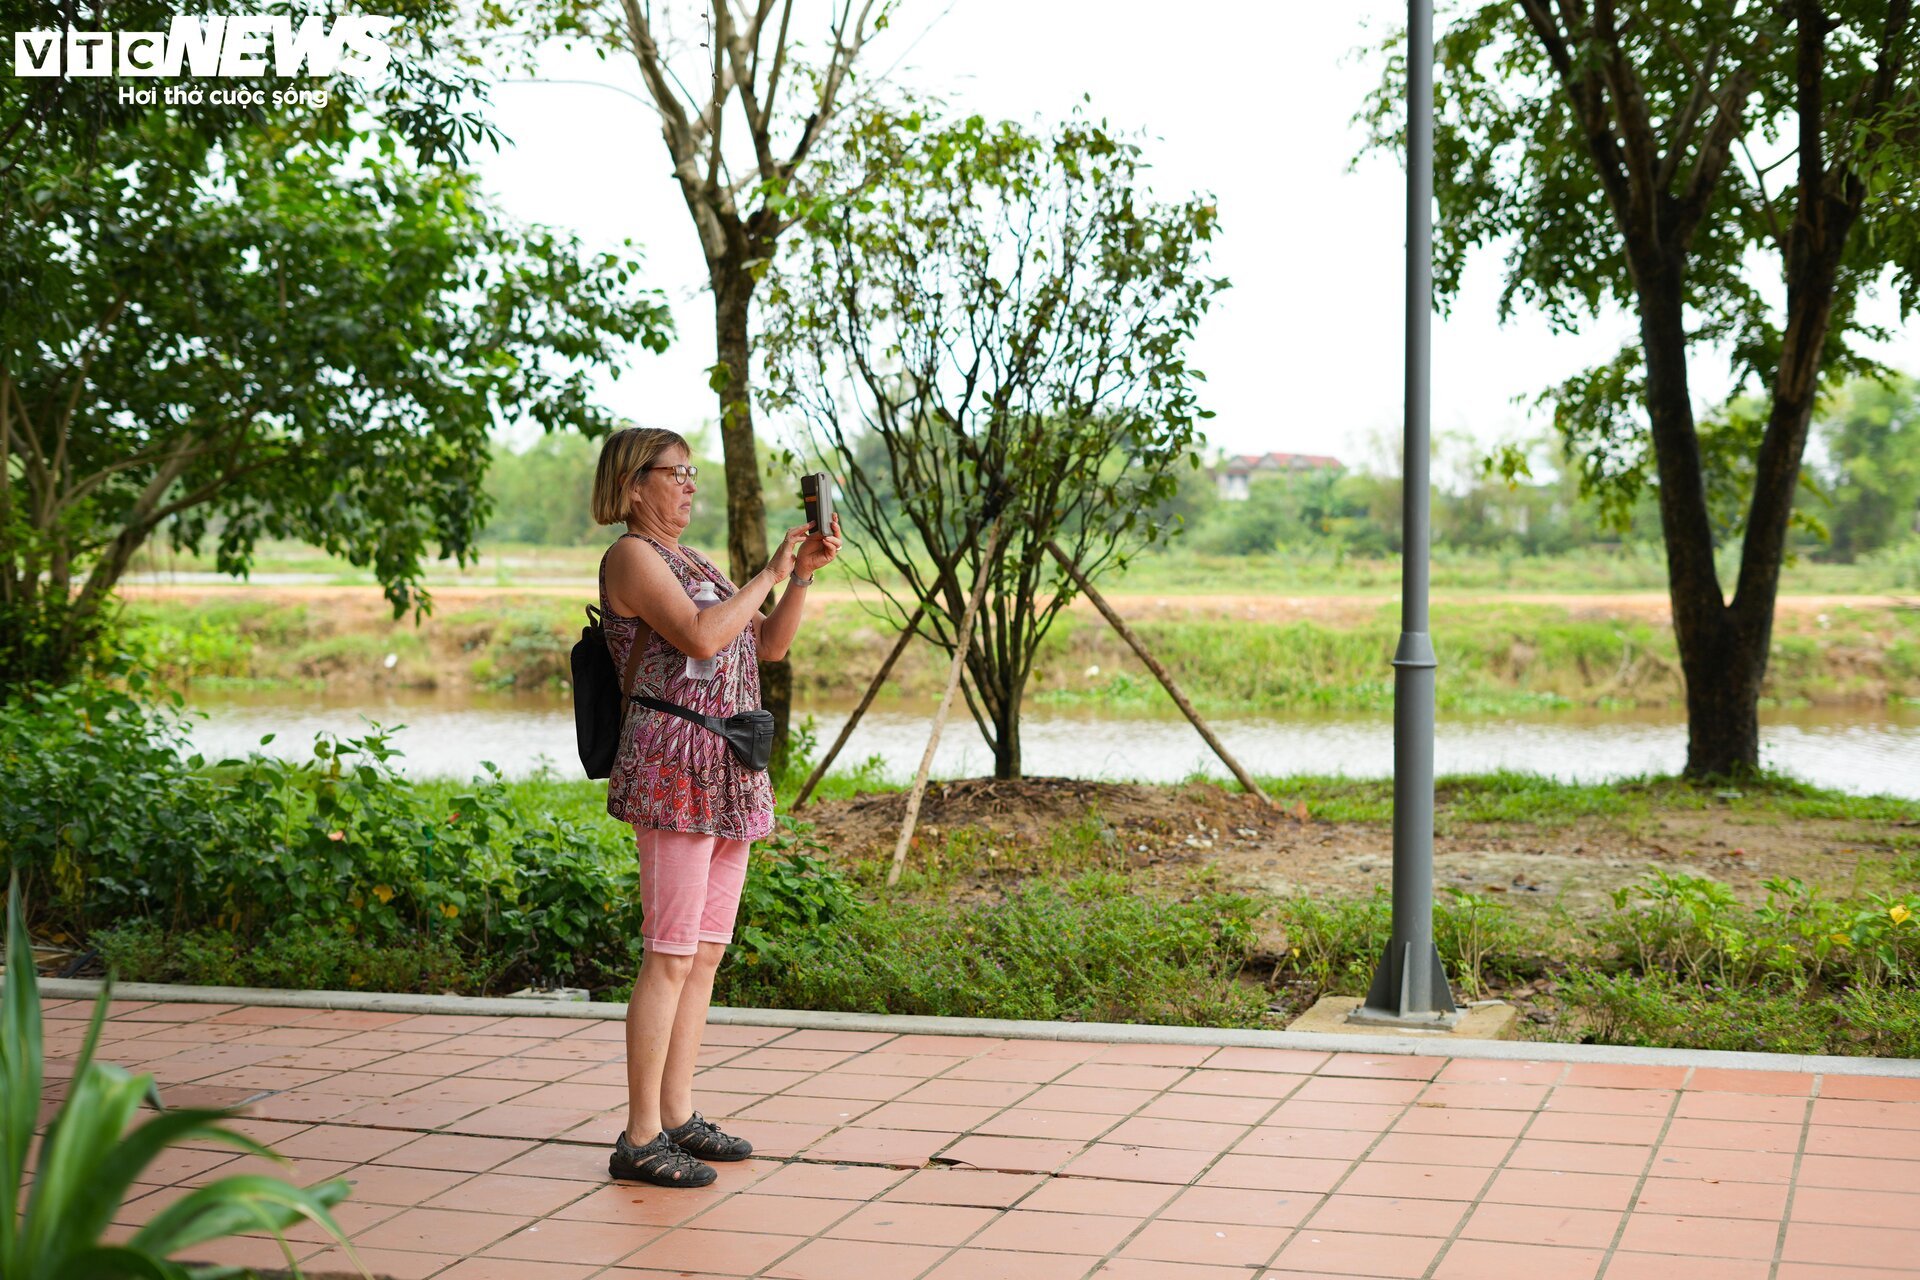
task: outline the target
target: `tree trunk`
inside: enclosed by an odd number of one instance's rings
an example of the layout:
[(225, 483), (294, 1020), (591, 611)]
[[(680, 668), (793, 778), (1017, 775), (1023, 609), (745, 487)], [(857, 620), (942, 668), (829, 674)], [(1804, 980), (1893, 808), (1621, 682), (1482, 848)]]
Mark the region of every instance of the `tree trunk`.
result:
[(1758, 704), (1768, 664), (1780, 573), (1820, 374), (1820, 355), (1830, 323), (1835, 251), (1829, 242), (1825, 253), (1805, 252), (1790, 260), (1789, 317), (1773, 387), (1768, 426), (1759, 451), (1734, 598), (1726, 602), (1715, 570), (1703, 475), (1686, 380), (1686, 342), (1681, 316), (1680, 268), (1640, 266), (1642, 328), (1648, 375), (1647, 398), (1660, 480), (1659, 495), (1676, 638), (1686, 683), (1689, 739), (1685, 777), (1743, 777), (1759, 771)]
[(1022, 776), (1022, 765), (1019, 720), (1023, 689), (1017, 681), (1010, 679), (1004, 682), (1008, 686), (994, 713), (994, 731), (995, 778), (1000, 779), (1015, 779)]
[[(752, 418), (749, 325), (754, 281), (741, 256), (731, 255), (725, 260), (710, 262), (710, 277), (715, 299), (718, 363), (725, 371), (716, 377), (727, 492), (729, 574), (737, 583), (746, 581), (769, 561), (769, 541)], [(761, 661), (759, 669), (763, 706), (775, 716), (773, 758), (776, 771), (785, 757), (789, 741), (792, 677), (790, 660)], [(770, 593), (762, 612), (769, 612), (775, 600)]]
[(1765, 631), (1757, 637), (1728, 625), (1709, 652), (1695, 656), (1708, 667), (1706, 678), (1697, 678), (1683, 656), (1689, 731), (1685, 776), (1691, 779), (1746, 777), (1758, 770), (1759, 738), (1757, 706), (1768, 653)]
[(1717, 574), (1703, 468), (1687, 377), (1687, 340), (1682, 308), (1685, 254), (1644, 248), (1632, 254), (1647, 375), (1646, 398), (1659, 483), (1657, 494), (1667, 560), (1671, 611), (1687, 696), (1689, 741), (1685, 777), (1738, 776), (1758, 770), (1757, 702), (1765, 664), (1765, 635), (1756, 660), (1750, 635), (1743, 635), (1725, 602)]

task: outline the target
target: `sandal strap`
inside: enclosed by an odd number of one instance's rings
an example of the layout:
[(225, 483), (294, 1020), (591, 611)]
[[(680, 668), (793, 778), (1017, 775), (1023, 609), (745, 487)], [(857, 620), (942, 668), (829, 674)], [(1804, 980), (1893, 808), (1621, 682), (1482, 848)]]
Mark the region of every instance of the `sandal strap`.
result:
[(637, 1171), (650, 1179), (665, 1175), (681, 1181), (697, 1172), (700, 1163), (695, 1157), (672, 1142), (660, 1143), (658, 1150), (648, 1150), (660, 1142), (657, 1138), (642, 1146), (629, 1146), (629, 1155)]
[(696, 1111), (686, 1123), (666, 1132), (669, 1140), (677, 1146), (699, 1155), (727, 1155), (741, 1147), (741, 1140), (726, 1134), (719, 1126)]

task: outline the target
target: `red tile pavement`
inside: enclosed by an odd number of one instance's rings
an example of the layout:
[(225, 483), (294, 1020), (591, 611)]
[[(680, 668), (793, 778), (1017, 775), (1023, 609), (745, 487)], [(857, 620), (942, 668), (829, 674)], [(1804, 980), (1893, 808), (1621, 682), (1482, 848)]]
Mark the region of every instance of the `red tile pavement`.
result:
[[(116, 1003), (103, 1057), (161, 1074), (163, 1098), (246, 1105), (245, 1130), (292, 1158), (296, 1180), (343, 1176), (354, 1187), (339, 1218), (374, 1274), (438, 1280), (652, 1280), (757, 1276), (793, 1280), (1294, 1280), (1332, 1276), (1555, 1280), (1857, 1280), (1920, 1275), (1920, 1081), (1892, 1077), (1341, 1052), (712, 1026), (699, 1078), (701, 1108), (759, 1145), (760, 1157), (726, 1167), (713, 1188), (676, 1191), (606, 1181), (604, 1143), (621, 1124), (623, 1030), (616, 1022), (523, 1016), (410, 1015), (128, 1001)], [(125, 1233), (196, 1185), (266, 1163), (200, 1143), (164, 1153), (118, 1216)], [(86, 1004), (48, 1001), (51, 1091), (68, 1075)], [(198, 1248), (196, 1261), (269, 1265), (280, 1259), (273, 1242), (244, 1237)], [(345, 1268), (344, 1252), (305, 1228), (291, 1249), (308, 1268)]]

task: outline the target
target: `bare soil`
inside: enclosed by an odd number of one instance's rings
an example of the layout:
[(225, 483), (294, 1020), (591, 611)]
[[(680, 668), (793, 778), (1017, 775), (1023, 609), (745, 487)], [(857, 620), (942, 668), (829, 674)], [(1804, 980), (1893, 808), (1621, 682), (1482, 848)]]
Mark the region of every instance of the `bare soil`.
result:
[[(1390, 882), (1392, 833), (1387, 823), (1321, 821), (1297, 800), (1275, 812), (1252, 796), (1204, 784), (1158, 787), (1052, 778), (977, 779), (931, 784), (922, 805), (919, 846), (962, 827), (975, 827), (1005, 842), (1005, 864), (1010, 872), (1057, 829), (1077, 823), (1092, 809), (1105, 821), (1120, 854), (1147, 885), (1172, 891), (1193, 885), (1195, 872), (1210, 872), (1219, 886), (1281, 895), (1350, 896)], [(1562, 824), (1458, 822), (1441, 815), (1434, 841), (1436, 881), (1545, 908), (1557, 900), (1578, 915), (1600, 914), (1612, 890), (1653, 868), (1711, 876), (1730, 885), (1744, 900), (1759, 901), (1765, 878), (1792, 875), (1837, 891), (1852, 884), (1859, 864), (1882, 861), (1920, 836), (1920, 819), (1868, 828), (1857, 820), (1801, 819), (1733, 810), (1659, 812), (1633, 823), (1601, 816)], [(904, 812), (904, 792), (817, 803), (802, 811), (837, 858), (890, 858)], [(955, 886), (962, 897), (991, 888), (978, 881)]]
[[(1223, 616), (1271, 622), (1310, 620), (1333, 624), (1370, 618), (1398, 598), (1394, 593), (1303, 595), (1115, 593), (1105, 596), (1129, 621), (1167, 616)], [(247, 598), (265, 605), (306, 602), (390, 617), (392, 613), (377, 587), (318, 584), (170, 584), (127, 582), (117, 589), (125, 598), (188, 601)], [(1669, 596), (1656, 591), (1609, 593), (1461, 592), (1434, 591), (1434, 603), (1547, 605), (1568, 609), (1572, 617), (1618, 617), (1664, 622), (1670, 618)], [(434, 585), (430, 590), (439, 607), (520, 597), (591, 598), (595, 587), (584, 579), (578, 583), (541, 582), (507, 586)], [(1920, 600), (1894, 595), (1810, 594), (1780, 596), (1776, 611), (1788, 615), (1814, 614), (1838, 608), (1869, 609), (1920, 607)], [(846, 591), (816, 590), (810, 600), (817, 606), (854, 606), (857, 596)], [(1081, 597), (1069, 607), (1094, 615), (1093, 606)]]

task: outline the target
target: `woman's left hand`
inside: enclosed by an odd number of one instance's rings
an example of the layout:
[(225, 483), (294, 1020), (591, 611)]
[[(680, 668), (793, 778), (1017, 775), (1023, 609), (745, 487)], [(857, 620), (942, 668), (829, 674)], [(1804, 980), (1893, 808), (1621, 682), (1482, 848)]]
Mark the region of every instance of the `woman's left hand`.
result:
[(836, 558), (842, 546), (839, 514), (835, 513), (832, 518), (832, 532), (824, 536), (812, 534), (802, 542), (796, 553), (795, 571), (798, 576), (810, 578), (821, 568)]

